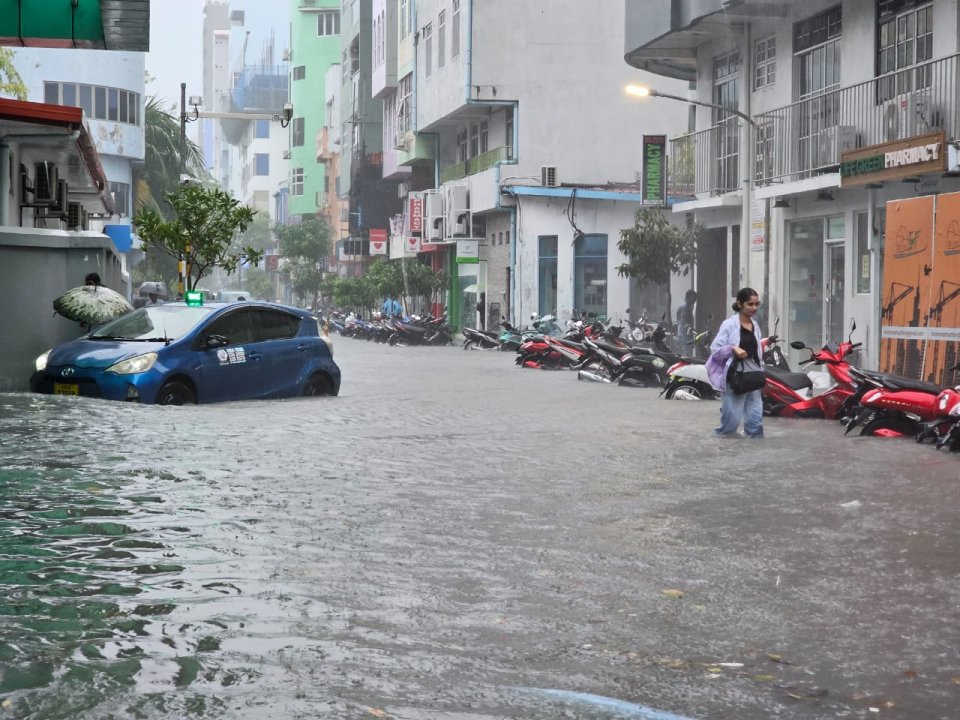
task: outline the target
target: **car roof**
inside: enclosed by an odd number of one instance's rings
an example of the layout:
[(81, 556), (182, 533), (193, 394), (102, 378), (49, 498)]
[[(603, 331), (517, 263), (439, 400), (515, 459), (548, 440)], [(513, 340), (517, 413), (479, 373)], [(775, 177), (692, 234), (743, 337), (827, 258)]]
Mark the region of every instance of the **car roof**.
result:
[[(302, 318), (316, 318), (314, 313), (295, 307), (273, 302), (244, 300), (244, 301), (212, 301), (205, 301), (202, 306), (193, 306), (196, 307), (208, 307), (219, 313), (229, 308), (242, 307), (256, 307), (284, 311)], [(187, 303), (180, 301), (162, 303), (166, 306), (171, 306), (188, 307)]]

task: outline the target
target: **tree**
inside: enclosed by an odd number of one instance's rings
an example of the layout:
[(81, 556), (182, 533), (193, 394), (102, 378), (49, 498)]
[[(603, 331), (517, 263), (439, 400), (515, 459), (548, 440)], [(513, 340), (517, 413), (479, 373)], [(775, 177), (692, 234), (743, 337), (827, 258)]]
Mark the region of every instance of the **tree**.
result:
[(688, 275), (691, 264), (696, 261), (697, 245), (704, 231), (703, 225), (693, 224), (680, 228), (670, 223), (659, 208), (642, 207), (635, 213), (634, 226), (620, 231), (619, 249), (629, 260), (618, 267), (618, 275), (633, 277), (641, 284), (652, 283), (665, 286), (667, 291), (667, 316), (672, 319), (672, 300), (669, 281), (676, 274)]
[[(180, 186), (180, 120), (174, 109), (165, 110), (159, 99), (154, 96), (147, 99), (144, 114), (144, 164), (138, 173), (135, 191), (135, 208), (139, 210), (151, 206), (168, 219), (172, 217), (172, 209), (164, 199), (166, 194), (175, 192)], [(197, 177), (206, 178), (206, 172), (202, 153), (195, 144), (187, 139), (185, 165), (189, 174)]]
[(335, 302), (339, 307), (351, 307), (362, 312), (372, 307), (375, 301), (375, 295), (371, 285), (362, 278), (338, 278), (333, 287), (333, 294)]
[(141, 209), (133, 221), (145, 246), (176, 258), (184, 257), (188, 265), (187, 290), (193, 290), (197, 284), (212, 268), (221, 267), (230, 275), (243, 262), (258, 264), (263, 254), (250, 247), (238, 251), (232, 248), (235, 235), (245, 230), (252, 222), (256, 212), (240, 203), (223, 190), (188, 184), (164, 196), (176, 216), (175, 220), (165, 220), (157, 210), (150, 208)]
[(286, 264), (294, 292), (302, 298), (310, 301), (313, 308), (318, 306), (322, 288), (327, 256), (332, 252), (332, 231), (326, 219), (306, 218), (298, 224), (278, 225), (274, 229), (279, 242), (279, 254), (287, 260)]
[(401, 264), (384, 259), (380, 259), (371, 263), (366, 272), (365, 279), (370, 285), (376, 297), (382, 300), (389, 298), (396, 298), (402, 295), (404, 291), (404, 282)]
[(252, 299), (274, 300), (276, 295), (275, 290), (275, 283), (272, 274), (260, 268), (253, 267), (244, 269), (244, 284), (245, 288), (249, 294), (248, 297)]
[(14, 65), (14, 53), (10, 48), (4, 47), (0, 47), (0, 95), (12, 97), (17, 100), (26, 101), (28, 97), (28, 93), (27, 89)]

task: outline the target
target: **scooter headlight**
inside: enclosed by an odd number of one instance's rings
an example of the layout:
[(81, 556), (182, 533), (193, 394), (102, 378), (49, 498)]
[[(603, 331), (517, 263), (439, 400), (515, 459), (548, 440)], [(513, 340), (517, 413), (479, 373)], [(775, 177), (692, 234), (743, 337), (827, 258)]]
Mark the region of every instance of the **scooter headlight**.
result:
[(156, 352), (145, 353), (119, 362), (107, 368), (106, 372), (121, 375), (139, 374), (150, 370), (156, 362), (157, 356)]
[(948, 399), (946, 395), (943, 395), (939, 400), (938, 405), (938, 409), (942, 412), (946, 410), (948, 402)]
[(35, 359), (35, 367), (37, 372), (43, 371), (46, 367), (49, 354), (51, 351), (50, 349), (39, 356)]

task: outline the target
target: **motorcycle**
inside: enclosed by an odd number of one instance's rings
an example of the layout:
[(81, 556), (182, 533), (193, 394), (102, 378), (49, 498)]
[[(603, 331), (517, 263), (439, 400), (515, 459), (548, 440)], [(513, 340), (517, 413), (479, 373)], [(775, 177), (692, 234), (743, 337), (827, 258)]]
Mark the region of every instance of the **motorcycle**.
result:
[[(960, 404), (960, 385), (943, 389), (938, 395), (935, 401), (938, 417), (934, 420), (923, 423), (915, 438), (920, 443), (928, 439), (933, 439), (937, 449), (947, 447), (952, 450), (960, 450)], [(948, 370), (952, 372), (960, 370), (960, 363)]]
[(467, 350), (472, 349), (498, 349), (500, 345), (499, 335), (491, 331), (484, 331), (467, 327), (463, 328), (464, 340), (462, 344), (463, 349)]
[(939, 414), (937, 403), (942, 388), (934, 384), (914, 379), (867, 373), (854, 369), (852, 374), (865, 388), (855, 414), (847, 423), (845, 435), (862, 425), (860, 434), (884, 437), (915, 437), (923, 428), (922, 423), (935, 421)]
[[(863, 343), (852, 343), (852, 334), (856, 329), (856, 322), (852, 321), (847, 340), (836, 346), (827, 344), (819, 351), (813, 350), (800, 341), (795, 341), (790, 344), (793, 349), (809, 351), (810, 357), (801, 367), (801, 372), (792, 372), (773, 366), (766, 368), (767, 380), (763, 390), (764, 413), (772, 416), (834, 419), (839, 417), (845, 401), (854, 393), (854, 384), (850, 374), (851, 367), (847, 359)], [(825, 366), (828, 372), (804, 372), (811, 365)]]

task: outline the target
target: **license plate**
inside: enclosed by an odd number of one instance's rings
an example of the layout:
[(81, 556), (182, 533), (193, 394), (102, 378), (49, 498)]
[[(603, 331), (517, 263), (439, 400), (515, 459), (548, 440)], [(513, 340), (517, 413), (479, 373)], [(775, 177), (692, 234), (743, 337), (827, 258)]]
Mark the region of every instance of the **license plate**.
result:
[(68, 395), (79, 396), (79, 385), (70, 383), (54, 383), (54, 395)]

